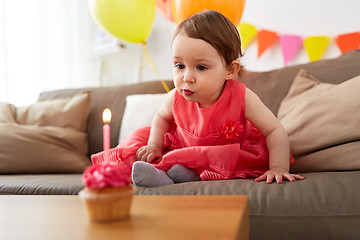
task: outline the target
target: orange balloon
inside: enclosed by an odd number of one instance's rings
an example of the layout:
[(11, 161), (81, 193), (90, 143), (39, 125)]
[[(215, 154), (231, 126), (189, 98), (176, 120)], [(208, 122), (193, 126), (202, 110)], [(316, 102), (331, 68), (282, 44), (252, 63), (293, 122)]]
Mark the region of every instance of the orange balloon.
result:
[(236, 27), (239, 23), (242, 16), (245, 4), (245, 0), (172, 0), (172, 10), (174, 21), (177, 24), (181, 23), (182, 21), (186, 19), (190, 16), (196, 13), (206, 10), (215, 10), (221, 13), (231, 21), (233, 22)]

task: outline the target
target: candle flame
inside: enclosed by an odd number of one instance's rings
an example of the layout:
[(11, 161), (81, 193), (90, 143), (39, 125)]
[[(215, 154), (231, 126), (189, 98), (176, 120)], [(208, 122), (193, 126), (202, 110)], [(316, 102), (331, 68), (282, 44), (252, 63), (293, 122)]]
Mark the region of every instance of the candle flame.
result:
[(106, 108), (103, 112), (102, 118), (104, 123), (109, 123), (111, 122), (111, 118), (112, 116), (111, 112), (109, 108)]

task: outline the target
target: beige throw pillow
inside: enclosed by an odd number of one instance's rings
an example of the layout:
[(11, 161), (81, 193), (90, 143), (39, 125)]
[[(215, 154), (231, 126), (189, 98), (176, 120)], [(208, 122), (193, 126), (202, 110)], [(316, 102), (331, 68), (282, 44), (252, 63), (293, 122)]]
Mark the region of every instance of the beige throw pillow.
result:
[(291, 166), (291, 172), (296, 173), (324, 171), (352, 170), (360, 170), (360, 141), (355, 141), (327, 148), (308, 154), (304, 155), (295, 159), (297, 160)]
[(49, 101), (40, 101), (36, 103), (29, 106), (17, 108), (16, 121), (20, 124), (25, 125), (48, 126), (68, 127), (76, 129), (80, 131), (86, 131), (87, 117), (89, 113), (90, 98), (88, 93), (84, 93), (73, 96), (72, 98), (56, 99)]
[(325, 91), (332, 87), (336, 84), (323, 83), (319, 80), (313, 76), (309, 74), (304, 70), (300, 70), (296, 76), (292, 85), (288, 93), (280, 105), (279, 111), (277, 117), (280, 119), (284, 118), (287, 114), (291, 112), (295, 107), (299, 106), (299, 103), (303, 103), (305, 101), (311, 101), (312, 99), (317, 97)]
[(16, 118), (15, 120), (16, 114), (16, 108), (14, 105), (6, 103), (0, 102), (0, 123), (15, 122), (16, 122)]
[[(310, 171), (341, 170), (360, 169), (360, 157), (355, 157), (350, 162), (348, 156), (360, 156), (360, 148), (356, 148), (360, 139), (360, 96), (359, 92), (360, 86), (360, 75), (354, 78), (337, 85), (322, 83), (302, 70), (296, 77), (290, 89), (288, 94), (282, 102), (279, 109), (278, 117), (288, 133), (291, 148), (291, 152), (297, 160), (291, 168), (296, 171)], [(358, 153), (342, 151), (346, 156), (339, 158), (339, 154), (333, 154), (334, 149), (329, 149), (335, 147), (338, 149), (344, 148), (348, 149), (349, 147)], [(322, 163), (326, 166), (319, 167)]]
[(16, 108), (15, 106), (5, 103), (0, 103), (0, 173), (81, 173), (90, 163), (88, 156), (87, 158), (88, 144), (87, 135), (85, 131), (90, 108), (90, 97), (88, 93), (82, 93), (71, 98), (51, 100), (39, 102), (29, 106)]

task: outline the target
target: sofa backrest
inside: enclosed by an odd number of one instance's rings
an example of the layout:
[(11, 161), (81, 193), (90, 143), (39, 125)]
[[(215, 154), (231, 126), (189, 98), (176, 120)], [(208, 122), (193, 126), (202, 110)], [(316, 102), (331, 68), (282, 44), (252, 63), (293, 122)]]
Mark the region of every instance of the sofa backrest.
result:
[[(58, 98), (71, 97), (80, 92), (89, 91), (91, 98), (91, 105), (87, 128), (88, 139), (89, 143), (89, 155), (102, 151), (103, 145), (103, 140), (102, 131), (103, 126), (102, 117), (102, 113), (105, 108), (109, 108), (112, 112), (112, 119), (110, 124), (111, 130), (111, 148), (116, 147), (118, 143), (119, 133), (126, 102), (126, 96), (134, 94), (166, 93), (160, 81), (153, 81), (151, 82), (147, 82), (125, 85), (120, 85), (108, 87), (83, 88), (58, 90), (42, 92), (39, 97), (39, 101)], [(171, 90), (174, 86), (172, 81), (165, 81)]]
[(249, 89), (255, 92), (269, 109), (270, 109), (276, 116), (281, 102), (287, 94), (292, 83), (296, 75), (301, 69), (305, 69), (307, 73), (311, 74), (323, 82), (338, 84), (354, 77), (360, 75), (360, 50), (352, 50), (336, 58), (317, 61), (304, 64), (296, 65), (265, 72), (248, 72), (241, 81), (245, 83)]
[[(276, 116), (281, 102), (286, 95), (296, 75), (301, 69), (305, 69), (309, 74), (313, 75), (322, 81), (336, 84), (347, 80), (360, 74), (360, 50), (353, 50), (336, 58), (287, 67), (265, 72), (247, 72), (241, 81), (245, 83), (247, 87), (254, 91)], [(136, 94), (164, 93), (165, 91), (160, 81), (153, 81), (127, 85), (121, 85), (106, 87), (70, 89), (50, 91), (40, 93), (39, 100), (44, 100), (57, 98), (70, 97), (80, 92), (90, 91), (91, 95), (91, 106), (87, 129), (89, 144), (89, 155), (102, 151), (103, 142), (102, 141), (102, 129), (103, 125), (102, 118), (102, 111), (106, 108), (110, 108), (112, 112), (113, 116), (111, 123), (111, 147), (116, 147), (118, 143), (119, 133), (125, 106), (126, 96)], [(171, 90), (174, 86), (172, 81), (165, 81)]]

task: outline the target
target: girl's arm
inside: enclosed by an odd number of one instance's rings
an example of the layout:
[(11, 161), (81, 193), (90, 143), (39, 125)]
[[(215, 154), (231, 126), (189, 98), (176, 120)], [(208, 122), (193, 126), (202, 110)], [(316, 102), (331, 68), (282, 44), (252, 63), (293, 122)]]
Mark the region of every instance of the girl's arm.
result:
[(293, 181), (297, 179), (304, 179), (304, 177), (289, 173), (290, 163), (289, 159), (290, 157), (290, 147), (287, 134), (280, 122), (274, 115), (262, 102), (257, 95), (250, 90), (246, 88), (245, 99), (245, 116), (252, 124), (258, 128), (261, 133), (265, 136), (267, 146), (269, 153), (269, 170), (263, 175), (256, 179), (256, 181), (265, 181), (270, 184), (275, 179), (277, 183), (282, 183), (283, 178)]
[(154, 117), (152, 122), (150, 134), (147, 145), (140, 148), (137, 152), (136, 156), (138, 161), (142, 161), (151, 162), (162, 157), (162, 151), (164, 138), (164, 134), (169, 131), (174, 118), (173, 117), (173, 102), (174, 94), (176, 90), (174, 89), (168, 93), (164, 101), (158, 110)]

